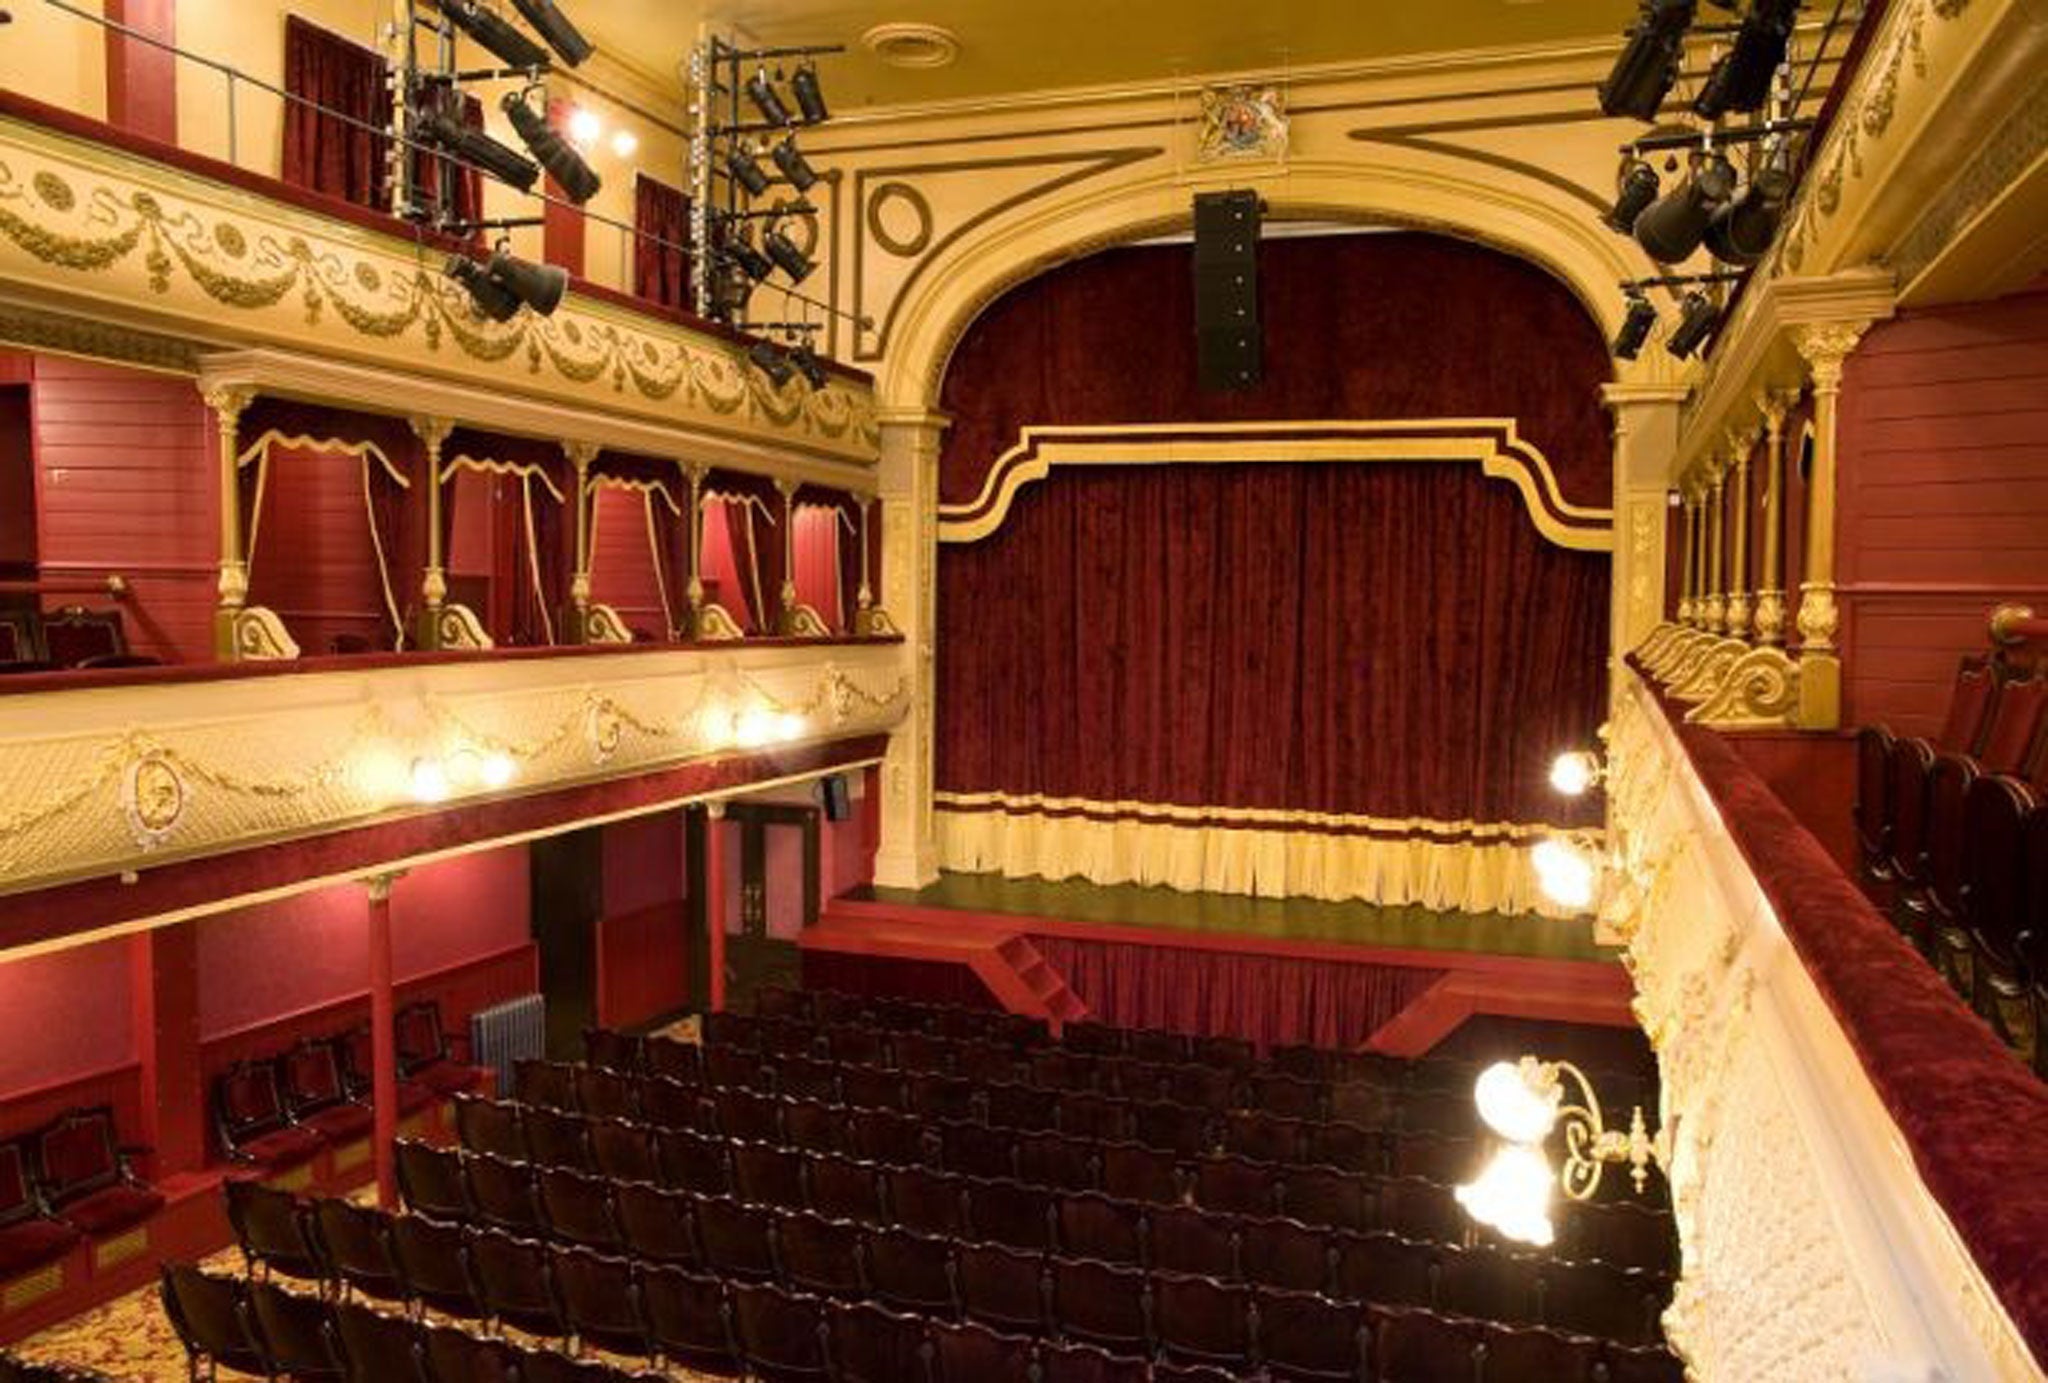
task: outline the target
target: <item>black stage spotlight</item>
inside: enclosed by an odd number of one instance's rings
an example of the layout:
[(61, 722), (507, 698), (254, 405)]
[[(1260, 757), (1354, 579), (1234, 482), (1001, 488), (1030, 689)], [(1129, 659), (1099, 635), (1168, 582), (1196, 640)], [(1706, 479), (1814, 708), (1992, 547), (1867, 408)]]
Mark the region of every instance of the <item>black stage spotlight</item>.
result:
[(802, 375), (809, 387), (814, 390), (823, 389), (828, 381), (828, 375), (809, 342), (805, 341), (789, 351), (788, 360), (795, 370)]
[(804, 123), (813, 125), (822, 123), (829, 119), (829, 111), (823, 95), (815, 65), (807, 63), (790, 77), (790, 86), (798, 104)]
[(1759, 167), (1741, 193), (1717, 212), (1705, 232), (1704, 243), (1716, 259), (1742, 267), (1759, 262), (1775, 240), (1792, 184), (1791, 174), (1782, 157), (1773, 156)]
[(1713, 332), (1718, 322), (1718, 309), (1705, 292), (1694, 288), (1682, 300), (1680, 321), (1666, 339), (1665, 348), (1673, 357), (1683, 359), (1693, 355)]
[(1697, 0), (1641, 0), (1641, 11), (1608, 78), (1599, 87), (1600, 108), (1607, 115), (1653, 120), (1675, 81), (1680, 68), (1685, 33), (1693, 20)]
[(579, 66), (593, 51), (592, 46), (551, 0), (513, 0), (515, 7), (542, 36), (564, 63), (571, 67)]
[(746, 191), (750, 196), (762, 196), (769, 186), (769, 179), (754, 157), (741, 146), (736, 145), (726, 153), (725, 162), (728, 172)]
[(528, 104), (524, 92), (509, 92), (502, 98), (501, 107), (529, 150), (572, 200), (579, 205), (589, 200), (601, 188), (602, 180), (575, 149), (548, 123), (547, 119)]
[(1753, 112), (1761, 109), (1769, 98), (1773, 79), (1786, 58), (1800, 0), (1755, 0), (1741, 24), (1733, 44), (1713, 64), (1693, 104), (1693, 111), (1705, 119), (1718, 119), (1728, 111)]
[(1629, 290), (1626, 316), (1612, 344), (1612, 351), (1615, 357), (1624, 360), (1635, 360), (1657, 320), (1657, 313), (1650, 301), (1637, 290)]
[(1627, 164), (1619, 180), (1617, 197), (1605, 221), (1610, 228), (1624, 234), (1631, 233), (1639, 216), (1657, 198), (1660, 188), (1660, 179), (1651, 164), (1639, 158), (1633, 158)]
[(749, 359), (768, 379), (778, 391), (796, 376), (796, 368), (790, 361), (783, 350), (769, 340), (756, 341), (748, 353)]
[(1634, 235), (1644, 250), (1661, 263), (1679, 263), (1694, 253), (1700, 246), (1713, 216), (1727, 204), (1735, 192), (1736, 176), (1734, 168), (1722, 154), (1710, 152), (1696, 158), (1691, 176), (1679, 187), (1661, 197), (1637, 217)]
[(733, 234), (720, 248), (722, 253), (752, 281), (759, 282), (768, 278), (773, 271), (775, 265), (741, 234)]
[(776, 266), (782, 269), (793, 283), (800, 283), (812, 272), (813, 264), (795, 244), (780, 229), (770, 229), (763, 234), (763, 249)]
[(523, 191), (530, 191), (540, 175), (540, 167), (531, 160), (486, 135), (459, 122), (444, 112), (437, 111), (421, 119), (418, 130), (422, 137), (465, 162), (480, 167), (494, 177)]
[(505, 322), (516, 314), (520, 306), (520, 300), (508, 287), (494, 280), (485, 266), (465, 257), (457, 256), (446, 261), (445, 272), (463, 286), (481, 313), (492, 321)]
[(510, 67), (526, 69), (547, 66), (548, 60), (545, 50), (493, 10), (476, 0), (440, 0), (441, 11), (459, 28)]
[(785, 138), (772, 149), (772, 157), (775, 164), (798, 193), (807, 192), (818, 180), (818, 175), (804, 157), (792, 136)]
[(745, 91), (766, 123), (777, 126), (786, 126), (793, 123), (787, 108), (768, 75), (765, 69), (758, 69), (745, 83)]

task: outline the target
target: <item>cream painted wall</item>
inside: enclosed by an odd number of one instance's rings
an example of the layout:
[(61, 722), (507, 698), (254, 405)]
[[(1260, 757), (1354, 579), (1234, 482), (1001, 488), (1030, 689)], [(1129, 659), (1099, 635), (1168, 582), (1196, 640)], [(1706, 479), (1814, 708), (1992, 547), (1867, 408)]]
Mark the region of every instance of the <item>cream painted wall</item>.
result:
[[(367, 47), (379, 47), (378, 29), (403, 7), (377, 0), (179, 0), (175, 40), (182, 49), (274, 86), (283, 86), (285, 17), (289, 12)], [(8, 87), (38, 100), (104, 120), (106, 113), (105, 35), (98, 26), (34, 0), (14, 6), (15, 22), (0, 32), (0, 63)], [(227, 78), (199, 61), (179, 60), (177, 103), (179, 142), (185, 149), (275, 177), (281, 164), (284, 99), (249, 82), (236, 81), (231, 135)], [(605, 184), (586, 210), (630, 227), (634, 217), (636, 169), (681, 186), (686, 146), (681, 135), (614, 100), (562, 81), (556, 90), (603, 117), (608, 138), (586, 154)], [(622, 227), (587, 221), (585, 277), (600, 285), (631, 291), (631, 238)], [(539, 198), (487, 183), (486, 214), (510, 218), (537, 216), (544, 210)], [(496, 104), (512, 82), (474, 87), (485, 103), (488, 133), (515, 148), (519, 142)], [(670, 125), (681, 125), (682, 111), (656, 93), (630, 92), (625, 97)], [(609, 131), (624, 125), (640, 142), (632, 157), (622, 160), (609, 149)], [(541, 256), (542, 233), (536, 228), (513, 232), (514, 251), (534, 259)], [(492, 56), (464, 41), (457, 58), (466, 67), (492, 67)]]
[[(11, 91), (52, 105), (104, 120), (106, 112), (106, 59), (102, 30), (95, 24), (39, 2), (13, 5), (14, 21), (0, 31), (0, 82)], [(102, 13), (101, 0), (73, 0), (81, 8)]]

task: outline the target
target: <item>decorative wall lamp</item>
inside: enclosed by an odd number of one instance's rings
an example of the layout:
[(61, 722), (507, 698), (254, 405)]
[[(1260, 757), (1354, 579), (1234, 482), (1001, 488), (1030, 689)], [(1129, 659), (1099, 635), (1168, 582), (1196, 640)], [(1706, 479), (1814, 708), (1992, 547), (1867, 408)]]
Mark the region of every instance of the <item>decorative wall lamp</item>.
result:
[[(1633, 1109), (1626, 1130), (1606, 1125), (1596, 1093), (1583, 1071), (1567, 1061), (1546, 1062), (1525, 1055), (1516, 1062), (1497, 1062), (1484, 1070), (1475, 1084), (1475, 1103), (1485, 1124), (1506, 1141), (1474, 1181), (1456, 1187), (1454, 1195), (1470, 1216), (1509, 1238), (1545, 1246), (1555, 1237), (1550, 1209), (1554, 1191), (1561, 1189), (1569, 1200), (1588, 1201), (1596, 1194), (1608, 1165), (1626, 1165), (1638, 1194), (1645, 1188), (1652, 1165), (1662, 1169), (1669, 1159), (1664, 1133), (1649, 1134), (1640, 1106)], [(1554, 1165), (1544, 1145), (1561, 1126), (1563, 1137), (1563, 1166)], [(1567, 1103), (1567, 1081), (1577, 1096)]]
[(1539, 842), (1531, 851), (1531, 863), (1543, 894), (1559, 905), (1576, 911), (1590, 908), (1596, 901), (1603, 867), (1580, 846), (1561, 836), (1551, 836)]
[(1559, 754), (1554, 760), (1549, 773), (1549, 782), (1553, 789), (1567, 797), (1579, 797), (1605, 781), (1607, 767), (1596, 752), (1576, 749)]

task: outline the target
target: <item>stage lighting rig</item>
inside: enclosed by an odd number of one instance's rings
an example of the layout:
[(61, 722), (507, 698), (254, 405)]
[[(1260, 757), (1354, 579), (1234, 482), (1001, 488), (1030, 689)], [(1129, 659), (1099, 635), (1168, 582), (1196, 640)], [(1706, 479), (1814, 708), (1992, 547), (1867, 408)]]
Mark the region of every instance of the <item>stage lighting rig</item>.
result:
[(1774, 81), (1787, 60), (1792, 32), (1800, 7), (1800, 0), (1754, 0), (1730, 47), (1715, 61), (1692, 105), (1694, 112), (1705, 119), (1719, 119), (1728, 112), (1752, 113), (1761, 110), (1771, 98)]
[(454, 25), (497, 57), (509, 67), (517, 69), (538, 69), (548, 66), (548, 57), (545, 50), (495, 11), (478, 0), (440, 0), (439, 9)]
[(775, 389), (779, 390), (795, 377), (797, 371), (787, 352), (772, 341), (764, 339), (756, 342), (749, 350), (748, 357), (752, 364), (761, 371)]
[(1683, 55), (1684, 40), (1696, 14), (1696, 0), (1642, 0), (1639, 15), (1609, 76), (1599, 87), (1600, 107), (1605, 115), (1654, 120), (1664, 100), (1677, 80)]
[(1686, 294), (1681, 304), (1680, 321), (1665, 341), (1665, 348), (1674, 358), (1685, 359), (1696, 353), (1719, 324), (1719, 308), (1704, 290), (1694, 289)]
[(501, 108), (533, 156), (572, 201), (580, 205), (590, 200), (602, 187), (602, 180), (570, 143), (553, 128), (545, 114), (534, 109), (527, 98), (534, 87), (524, 91), (507, 93), (501, 100)]
[(420, 137), (466, 163), (475, 165), (495, 178), (522, 191), (530, 191), (539, 178), (541, 170), (538, 164), (478, 130), (468, 127), (444, 110), (436, 109), (422, 116), (416, 128)]
[(1654, 259), (1665, 264), (1678, 264), (1698, 251), (1713, 217), (1735, 197), (1738, 174), (1724, 154), (1705, 148), (1695, 158), (1690, 176), (1679, 186), (1658, 199), (1637, 217), (1634, 228), (1639, 245)]
[(537, 265), (510, 254), (505, 242), (500, 241), (488, 262), (481, 262), (465, 256), (452, 257), (446, 264), (446, 273), (462, 285), (481, 312), (492, 321), (503, 322), (514, 316), (522, 305), (545, 317), (555, 312), (567, 290), (568, 274), (559, 266)]
[(563, 63), (572, 68), (580, 65), (593, 51), (592, 46), (562, 12), (552, 0), (512, 0), (515, 7), (535, 30), (539, 32)]
[(1717, 261), (1746, 267), (1760, 261), (1776, 238), (1790, 194), (1793, 180), (1788, 155), (1781, 149), (1768, 153), (1752, 173), (1743, 190), (1716, 213), (1704, 236), (1705, 246)]
[(1656, 309), (1640, 290), (1630, 289), (1628, 295), (1628, 304), (1625, 318), (1613, 342), (1612, 351), (1617, 358), (1624, 360), (1635, 360), (1658, 319)]
[(1618, 180), (1618, 191), (1614, 203), (1604, 220), (1609, 227), (1623, 234), (1632, 234), (1638, 218), (1658, 197), (1661, 184), (1655, 168), (1647, 161), (1633, 156), (1625, 162)]

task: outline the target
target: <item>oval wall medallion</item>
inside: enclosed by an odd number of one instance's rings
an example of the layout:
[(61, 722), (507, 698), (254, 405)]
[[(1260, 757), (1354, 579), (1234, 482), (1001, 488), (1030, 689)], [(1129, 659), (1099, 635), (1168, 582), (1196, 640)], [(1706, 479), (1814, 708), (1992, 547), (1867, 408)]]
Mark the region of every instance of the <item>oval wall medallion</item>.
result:
[(933, 219), (931, 207), (921, 193), (906, 183), (892, 180), (877, 186), (867, 202), (866, 225), (871, 237), (882, 250), (896, 257), (909, 258), (922, 254), (932, 239)]

